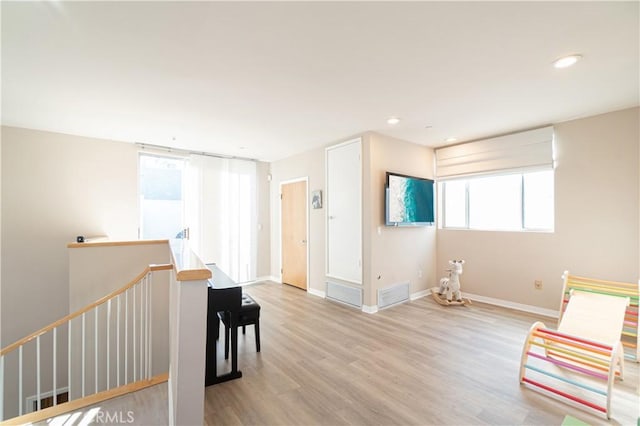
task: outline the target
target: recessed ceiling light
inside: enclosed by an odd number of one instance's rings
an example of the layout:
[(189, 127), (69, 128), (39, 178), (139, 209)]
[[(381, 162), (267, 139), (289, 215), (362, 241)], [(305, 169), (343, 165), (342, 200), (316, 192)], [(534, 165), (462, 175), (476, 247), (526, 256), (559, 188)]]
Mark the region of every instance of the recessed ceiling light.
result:
[(458, 139), (454, 137), (450, 137), (446, 139), (445, 142), (456, 142), (457, 140)]
[(556, 68), (566, 68), (572, 66), (582, 58), (582, 55), (578, 54), (573, 54), (571, 55), (565, 56), (558, 59), (553, 62), (553, 66)]
[(399, 123), (400, 121), (401, 120), (397, 117), (391, 117), (387, 119), (387, 123), (391, 125), (395, 125)]

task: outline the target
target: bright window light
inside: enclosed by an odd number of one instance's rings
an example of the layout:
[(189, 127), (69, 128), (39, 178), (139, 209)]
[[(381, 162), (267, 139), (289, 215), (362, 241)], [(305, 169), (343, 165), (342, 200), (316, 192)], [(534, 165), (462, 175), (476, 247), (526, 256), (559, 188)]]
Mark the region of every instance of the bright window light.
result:
[(466, 180), (458, 180), (456, 181), (451, 181), (446, 183), (444, 197), (444, 209), (447, 214), (445, 216), (445, 227), (456, 228), (466, 228)]
[(515, 231), (554, 231), (554, 170), (514, 173), (445, 181), (441, 184), (443, 227), (480, 230)]
[(544, 171), (540, 172), (526, 174), (523, 176), (524, 182), (524, 228), (529, 229), (543, 229), (541, 230), (553, 229), (554, 225), (554, 188), (553, 171)]
[(519, 230), (521, 226), (521, 175), (507, 175), (474, 179), (469, 181), (469, 228), (474, 229), (497, 230)]

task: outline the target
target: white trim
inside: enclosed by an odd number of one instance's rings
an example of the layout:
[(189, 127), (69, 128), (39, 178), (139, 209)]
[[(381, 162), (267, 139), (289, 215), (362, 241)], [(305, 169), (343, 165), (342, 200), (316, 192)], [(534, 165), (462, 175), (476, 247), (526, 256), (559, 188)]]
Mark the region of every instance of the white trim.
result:
[(378, 312), (378, 306), (376, 305), (364, 305), (364, 303), (361, 309), (363, 313), (374, 314)]
[[(280, 250), (279, 263), (279, 270), (282, 271), (282, 254), (283, 250), (282, 243), (282, 231), (283, 233), (282, 224), (282, 186), (285, 185), (300, 182), (305, 182), (305, 216), (306, 222), (305, 226), (306, 254), (306, 290), (308, 291), (310, 287), (309, 277), (310, 278), (310, 257), (309, 226), (309, 178), (307, 175), (302, 177), (280, 181), (279, 184), (279, 188), (280, 202), (278, 203), (279, 211), (279, 218), (280, 222), (279, 227), (279, 246)], [(276, 282), (282, 283), (282, 272), (279, 279)]]
[(309, 287), (307, 290), (308, 293), (315, 296), (322, 298), (326, 298), (326, 292), (321, 290), (314, 289)]
[(418, 299), (429, 295), (432, 293), (432, 289), (426, 289), (428, 290), (424, 290), (413, 293), (410, 294), (410, 300), (413, 301)]
[(559, 316), (559, 312), (555, 310), (543, 308), (531, 305), (523, 304), (515, 302), (483, 296), (467, 293), (463, 293), (463, 296), (472, 300), (502, 307), (516, 310), (540, 315), (557, 319)]

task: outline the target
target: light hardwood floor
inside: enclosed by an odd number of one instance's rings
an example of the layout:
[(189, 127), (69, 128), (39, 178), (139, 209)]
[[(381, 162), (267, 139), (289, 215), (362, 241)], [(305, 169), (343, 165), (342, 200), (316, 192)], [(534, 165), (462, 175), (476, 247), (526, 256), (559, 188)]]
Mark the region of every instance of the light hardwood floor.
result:
[(261, 304), (262, 353), (255, 353), (253, 327), (247, 327), (247, 335), (239, 337), (239, 364), (243, 374), (242, 379), (208, 387), (205, 394), (205, 423), (213, 425), (344, 425), (560, 425), (567, 413), (589, 424), (635, 425), (638, 420), (638, 364), (627, 362), (624, 382), (616, 382), (612, 404), (614, 417), (610, 420), (545, 396), (518, 383), (518, 370), (523, 341), (531, 324), (538, 319), (554, 326), (554, 320), (477, 303), (469, 307), (442, 307), (428, 297), (386, 309), (372, 315), (310, 295), (294, 287), (264, 282), (244, 289)]
[[(637, 425), (639, 413), (638, 363), (626, 362), (625, 380), (614, 384), (613, 417), (609, 422), (603, 417), (545, 396), (518, 383), (518, 367), (523, 342), (530, 325), (538, 319), (552, 326), (553, 320), (477, 303), (469, 307), (442, 307), (428, 297), (386, 309), (373, 315), (310, 295), (294, 287), (271, 282), (244, 287), (261, 305), (262, 353), (256, 354), (253, 327), (247, 327), (247, 335), (239, 337), (239, 365), (243, 373), (242, 379), (208, 387), (205, 391), (205, 423), (211, 425), (560, 425), (567, 414), (593, 425)], [(76, 419), (62, 418), (40, 424), (86, 424), (89, 419), (97, 422), (95, 409), (111, 415), (120, 414), (126, 422), (129, 409), (133, 412), (134, 425), (168, 425), (166, 383), (83, 410)], [(223, 350), (223, 339), (218, 342), (220, 355)], [(229, 368), (222, 359), (218, 368)]]

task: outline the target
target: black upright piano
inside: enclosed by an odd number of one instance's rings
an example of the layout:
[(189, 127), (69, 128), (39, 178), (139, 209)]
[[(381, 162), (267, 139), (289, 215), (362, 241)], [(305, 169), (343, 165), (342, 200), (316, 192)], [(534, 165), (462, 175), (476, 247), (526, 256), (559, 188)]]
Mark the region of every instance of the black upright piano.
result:
[[(238, 370), (237, 355), (237, 320), (242, 298), (242, 289), (219, 269), (213, 264), (206, 264), (212, 272), (212, 277), (209, 281), (208, 296), (206, 353), (205, 386), (211, 385), (235, 379), (242, 377), (242, 372)], [(231, 371), (219, 375), (217, 369), (217, 341), (219, 337), (220, 322), (217, 312), (226, 311), (230, 312), (231, 326)]]

